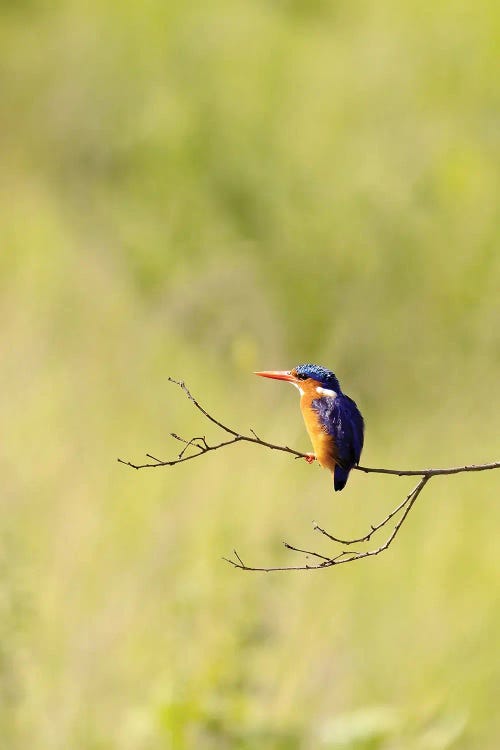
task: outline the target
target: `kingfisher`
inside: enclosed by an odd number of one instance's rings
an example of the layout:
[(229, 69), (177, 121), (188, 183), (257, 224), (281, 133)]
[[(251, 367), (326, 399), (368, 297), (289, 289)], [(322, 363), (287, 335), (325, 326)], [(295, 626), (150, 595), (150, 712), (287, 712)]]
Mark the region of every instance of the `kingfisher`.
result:
[(259, 371), (254, 374), (264, 377), (281, 380), (292, 383), (300, 391), (300, 405), (306, 428), (315, 452), (306, 454), (306, 460), (311, 464), (315, 459), (324, 468), (330, 470), (333, 476), (335, 492), (342, 490), (346, 485), (351, 469), (359, 463), (364, 440), (364, 420), (355, 402), (342, 391), (337, 377), (331, 370), (315, 364), (301, 364), (288, 371)]

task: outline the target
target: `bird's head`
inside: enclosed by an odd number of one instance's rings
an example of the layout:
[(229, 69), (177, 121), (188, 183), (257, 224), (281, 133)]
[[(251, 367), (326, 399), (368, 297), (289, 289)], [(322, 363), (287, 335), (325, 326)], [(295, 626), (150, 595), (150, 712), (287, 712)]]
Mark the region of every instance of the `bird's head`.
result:
[(301, 393), (315, 389), (319, 394), (328, 395), (336, 395), (342, 392), (337, 378), (333, 372), (321, 366), (312, 364), (301, 364), (288, 371), (265, 371), (255, 372), (255, 374), (264, 377), (286, 381), (291, 383), (297, 387)]

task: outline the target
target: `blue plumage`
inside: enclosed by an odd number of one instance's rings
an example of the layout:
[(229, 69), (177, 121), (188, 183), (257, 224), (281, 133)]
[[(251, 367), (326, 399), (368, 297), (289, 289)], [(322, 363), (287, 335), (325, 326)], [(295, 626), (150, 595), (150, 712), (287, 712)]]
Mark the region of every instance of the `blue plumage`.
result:
[(336, 391), (337, 395), (333, 397), (324, 395), (312, 401), (312, 407), (317, 413), (320, 422), (324, 430), (332, 437), (336, 452), (336, 465), (334, 473), (334, 487), (336, 491), (343, 489), (347, 481), (350, 470), (359, 462), (364, 440), (364, 421), (354, 401), (340, 391)]

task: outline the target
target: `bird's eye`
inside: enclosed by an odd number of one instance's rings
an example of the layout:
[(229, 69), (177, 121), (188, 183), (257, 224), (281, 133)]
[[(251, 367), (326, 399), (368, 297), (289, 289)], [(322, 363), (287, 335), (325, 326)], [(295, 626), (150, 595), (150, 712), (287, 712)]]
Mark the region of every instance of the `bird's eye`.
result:
[(300, 380), (306, 380), (308, 376), (306, 374), (302, 373), (297, 373), (297, 378)]

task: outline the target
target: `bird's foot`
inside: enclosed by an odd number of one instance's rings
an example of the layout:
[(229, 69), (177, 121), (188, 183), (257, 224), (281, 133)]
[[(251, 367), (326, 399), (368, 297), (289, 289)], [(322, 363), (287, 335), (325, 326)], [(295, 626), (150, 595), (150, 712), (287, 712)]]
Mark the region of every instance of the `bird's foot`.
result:
[(307, 463), (311, 464), (312, 463), (316, 460), (316, 457), (314, 453), (307, 453), (304, 457), (307, 462)]

